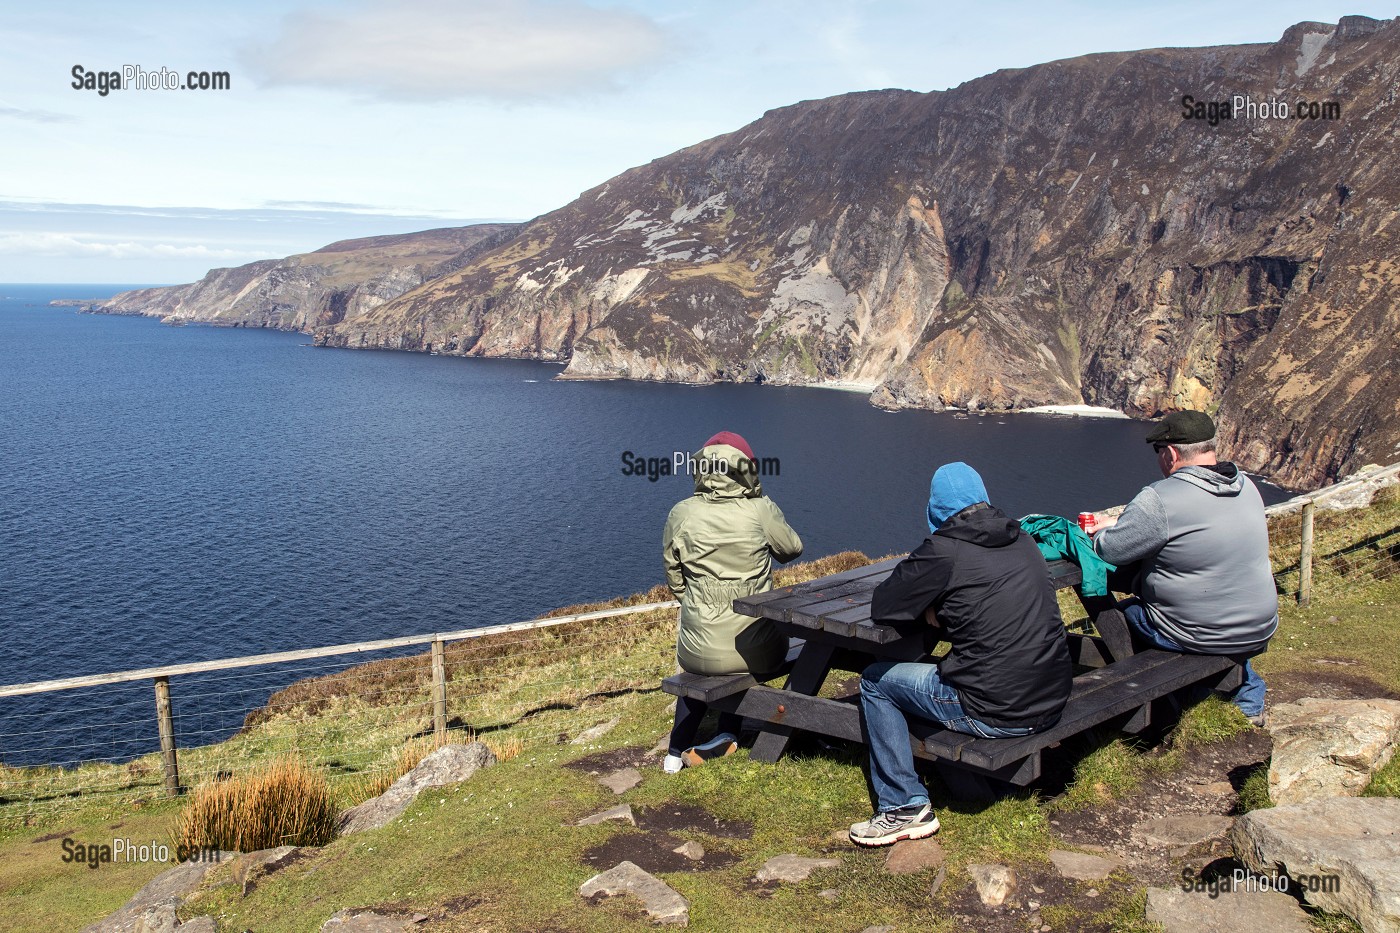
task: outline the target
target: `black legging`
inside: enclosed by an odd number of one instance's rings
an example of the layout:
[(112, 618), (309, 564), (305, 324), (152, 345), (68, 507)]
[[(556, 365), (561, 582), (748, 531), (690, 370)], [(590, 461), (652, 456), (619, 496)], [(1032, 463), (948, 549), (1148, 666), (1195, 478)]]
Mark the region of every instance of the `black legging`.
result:
[[(677, 698), (674, 724), (670, 737), (668, 751), (671, 755), (678, 756), (687, 749), (695, 746), (695, 738), (703, 719), (708, 711), (708, 704), (702, 701), (681, 696)], [(718, 722), (718, 733), (730, 733), (737, 738), (742, 726), (742, 717), (732, 712), (721, 712)]]

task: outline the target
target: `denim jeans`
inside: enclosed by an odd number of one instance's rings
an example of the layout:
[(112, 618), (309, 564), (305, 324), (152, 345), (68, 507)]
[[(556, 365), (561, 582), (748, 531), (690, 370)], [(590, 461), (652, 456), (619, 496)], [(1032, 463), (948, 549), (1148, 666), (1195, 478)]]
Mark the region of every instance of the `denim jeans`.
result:
[(916, 772), (906, 715), (937, 722), (952, 730), (986, 738), (1025, 736), (1033, 730), (1022, 728), (997, 728), (982, 723), (967, 714), (955, 689), (942, 681), (936, 664), (917, 662), (877, 662), (868, 666), (863, 673), (860, 687), (863, 730), (869, 752), (871, 781), (876, 796), (878, 812), (883, 812), (913, 804), (929, 804), (930, 800)]
[[(1135, 598), (1124, 603), (1121, 608), (1130, 627), (1138, 637), (1152, 646), (1168, 651), (1187, 652), (1178, 642), (1153, 627), (1140, 600)], [(1243, 668), (1243, 682), (1231, 695), (1231, 700), (1247, 717), (1256, 717), (1263, 713), (1266, 688), (1263, 678), (1255, 672), (1247, 660)]]

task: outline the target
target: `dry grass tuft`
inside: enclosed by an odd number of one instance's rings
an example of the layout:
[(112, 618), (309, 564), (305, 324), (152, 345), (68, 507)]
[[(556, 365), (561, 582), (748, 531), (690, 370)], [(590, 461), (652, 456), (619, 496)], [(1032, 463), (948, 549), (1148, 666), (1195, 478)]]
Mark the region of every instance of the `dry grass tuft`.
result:
[(500, 736), (479, 739), (493, 754), (498, 762), (508, 761), (518, 756), (523, 752), (525, 745), (524, 737)]
[(338, 813), (325, 775), (294, 756), (285, 756), (272, 761), (265, 769), (198, 787), (182, 812), (176, 834), (176, 844), (192, 852), (206, 847), (244, 852), (285, 845), (324, 845), (335, 836)]

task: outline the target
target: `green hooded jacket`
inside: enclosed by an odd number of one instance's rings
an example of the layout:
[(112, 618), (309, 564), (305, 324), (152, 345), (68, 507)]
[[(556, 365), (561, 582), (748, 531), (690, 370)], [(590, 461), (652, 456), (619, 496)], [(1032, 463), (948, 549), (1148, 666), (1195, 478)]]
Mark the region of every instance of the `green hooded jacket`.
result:
[(662, 546), (668, 586), (681, 603), (677, 655), (681, 667), (690, 673), (713, 674), (773, 671), (779, 667), (787, 652), (787, 640), (766, 620), (743, 616), (733, 611), (732, 600), (771, 589), (771, 559), (786, 563), (802, 554), (803, 544), (776, 504), (764, 496), (754, 463), (736, 448), (723, 443), (702, 448), (696, 455), (697, 462), (726, 463), (727, 471), (696, 471), (695, 495), (674, 505), (664, 526)]

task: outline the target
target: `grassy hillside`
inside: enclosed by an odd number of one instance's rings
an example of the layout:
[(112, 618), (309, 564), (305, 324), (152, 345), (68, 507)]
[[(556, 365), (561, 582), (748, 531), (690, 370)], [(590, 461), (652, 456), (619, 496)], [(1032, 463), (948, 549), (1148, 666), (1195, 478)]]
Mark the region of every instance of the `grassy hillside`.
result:
[[(1255, 754), (1258, 736), (1228, 704), (1215, 700), (1198, 705), (1161, 744), (1137, 746), (1113, 739), (1059, 753), (1044, 787), (986, 805), (950, 801), (934, 781), (947, 869), (940, 883), (932, 871), (894, 877), (883, 870), (885, 852), (856, 850), (844, 838), (846, 826), (870, 815), (860, 750), (806, 740), (778, 765), (752, 763), (745, 753), (670, 777), (661, 773), (654, 747), (670, 728), (670, 699), (656, 688), (672, 667), (673, 610), (502, 637), (449, 648), (450, 708), (456, 738), (478, 736), (521, 753), (452, 788), (424, 794), (405, 816), (384, 829), (338, 840), (271, 877), (245, 898), (228, 884), (224, 867), (181, 915), (214, 914), (226, 930), (315, 930), (339, 908), (379, 905), (427, 915), (425, 930), (639, 930), (651, 928), (630, 898), (589, 905), (575, 893), (583, 881), (626, 857), (651, 868), (691, 901), (692, 928), (706, 930), (857, 930), (884, 923), (900, 929), (960, 930), (982, 909), (971, 891), (966, 866), (978, 861), (1004, 861), (1021, 871), (1023, 897), (1038, 902), (1037, 917), (1054, 930), (1143, 930), (1142, 897), (1147, 880), (1123, 873), (1092, 885), (1061, 880), (1046, 861), (1050, 847), (1074, 847), (1072, 828), (1102, 816), (1127, 821), (1135, 798), (1160, 796), (1217, 758)], [(163, 865), (105, 865), (96, 870), (62, 862), (64, 837), (88, 843), (169, 838), (181, 803), (160, 796), (158, 758), (149, 755), (128, 765), (6, 771), (0, 778), (10, 802), (0, 807), (0, 930), (75, 929), (117, 908)], [(1305, 696), (1312, 682), (1341, 677), (1364, 696), (1400, 692), (1400, 670), (1392, 630), (1400, 605), (1395, 528), (1400, 525), (1400, 498), (1391, 490), (1366, 511), (1319, 517), (1317, 592), (1307, 611), (1284, 599), (1279, 637), (1257, 666), (1279, 691)], [(217, 746), (181, 751), (184, 774), (213, 777), (292, 750), (323, 764), (343, 805), (363, 799), (411, 737), (429, 730), (427, 661), (421, 658), (384, 661), (295, 685), (278, 694), (236, 737)], [(785, 853), (832, 856), (841, 863), (797, 885), (761, 885), (752, 878), (767, 857)], [(823, 575), (866, 561), (847, 553), (782, 571), (780, 584)], [(631, 765), (642, 770), (644, 781), (619, 799), (598, 784), (594, 773)], [(640, 826), (572, 824), (621, 801), (632, 804)], [(1378, 774), (1368, 793), (1400, 796), (1400, 761)], [(1281, 589), (1289, 589), (1288, 525), (1275, 529)], [(588, 746), (567, 741), (587, 727), (616, 719), (616, 727)], [(669, 852), (685, 840), (700, 841), (708, 855), (695, 865)], [(985, 929), (1025, 929), (1025, 909), (995, 917)], [(1255, 781), (1238, 804), (1236, 810), (1266, 804)], [(654, 590), (608, 604), (645, 603), (663, 595)], [(1318, 929), (1348, 929), (1341, 920), (1318, 918)]]

